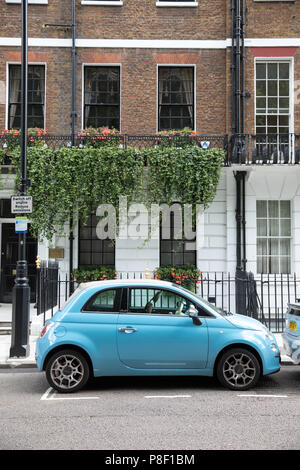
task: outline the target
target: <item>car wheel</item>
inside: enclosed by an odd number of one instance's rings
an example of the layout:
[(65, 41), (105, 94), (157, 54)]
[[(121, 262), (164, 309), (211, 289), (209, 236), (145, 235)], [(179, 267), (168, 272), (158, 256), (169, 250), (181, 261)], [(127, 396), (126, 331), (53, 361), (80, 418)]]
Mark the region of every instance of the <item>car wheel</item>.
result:
[(256, 384), (260, 377), (260, 365), (256, 357), (251, 352), (246, 349), (238, 348), (232, 349), (225, 352), (220, 359), (217, 366), (217, 378), (222, 385), (232, 390), (247, 390)]
[(84, 356), (79, 351), (69, 349), (71, 350), (62, 350), (54, 354), (49, 360), (46, 367), (46, 377), (50, 386), (61, 393), (68, 393), (75, 392), (83, 388), (89, 378), (90, 373), (88, 364)]

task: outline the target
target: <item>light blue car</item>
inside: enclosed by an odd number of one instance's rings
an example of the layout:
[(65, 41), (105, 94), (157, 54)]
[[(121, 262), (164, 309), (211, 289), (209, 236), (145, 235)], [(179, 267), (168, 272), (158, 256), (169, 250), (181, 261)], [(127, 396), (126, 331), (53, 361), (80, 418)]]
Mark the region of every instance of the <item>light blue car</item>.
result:
[(116, 280), (112, 281), (100, 281), (83, 284), (76, 290), (62, 310), (56, 313), (45, 325), (37, 343), (36, 356), (38, 368), (46, 371), (46, 377), (51, 387), (60, 392), (75, 392), (82, 388), (90, 377), (111, 376), (176, 376), (180, 375), (209, 376), (216, 376), (222, 385), (232, 390), (246, 390), (255, 385), (261, 376), (274, 373), (280, 370), (280, 353), (274, 335), (258, 321), (245, 316), (223, 312), (197, 295), (179, 286), (165, 281), (147, 280)]
[(296, 304), (289, 304), (288, 310), (286, 316), (286, 326), (285, 330), (282, 335), (284, 353), (293, 360), (294, 364), (300, 364), (300, 303)]

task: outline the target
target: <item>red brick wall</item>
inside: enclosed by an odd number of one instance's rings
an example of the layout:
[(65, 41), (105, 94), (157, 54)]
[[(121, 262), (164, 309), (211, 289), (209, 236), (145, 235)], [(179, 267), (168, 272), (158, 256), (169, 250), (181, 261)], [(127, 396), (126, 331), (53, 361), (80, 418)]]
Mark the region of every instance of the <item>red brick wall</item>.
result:
[[(231, 49), (184, 49), (178, 50), (170, 49), (98, 48), (77, 49), (76, 87), (77, 129), (82, 128), (82, 64), (121, 64), (122, 75), (121, 92), (121, 105), (122, 131), (128, 133), (152, 133), (156, 131), (157, 121), (157, 64), (181, 64), (195, 65), (196, 75), (196, 126), (198, 132), (220, 134), (231, 133)], [(77, 37), (91, 39), (149, 39), (190, 40), (223, 40), (231, 36), (231, 2), (227, 0), (199, 0), (198, 8), (157, 8), (154, 0), (124, 0), (123, 7), (81, 6), (81, 0), (77, 0)], [(71, 48), (34, 48), (30, 47), (29, 62), (42, 62), (47, 64), (46, 115), (46, 127), (49, 132), (59, 134), (71, 132)], [(246, 18), (246, 38), (299, 37), (300, 2), (257, 2), (246, 0), (248, 10)], [(46, 23), (71, 24), (71, 0), (49, 0), (49, 5), (29, 5), (29, 36), (45, 38), (71, 38), (71, 29), (59, 27), (45, 27)], [(7, 4), (2, 0), (0, 5), (1, 25), (1, 37), (20, 37), (20, 23), (21, 5)], [(254, 132), (254, 52), (246, 48), (246, 90), (252, 94), (245, 104), (246, 116), (246, 132)], [(20, 61), (20, 47), (0, 47), (0, 82), (1, 87), (0, 112), (0, 128), (4, 128), (6, 107), (3, 92), (6, 86), (6, 62)], [(294, 81), (300, 80), (300, 58), (298, 49), (294, 56)], [(300, 132), (300, 109), (295, 104), (295, 132)]]

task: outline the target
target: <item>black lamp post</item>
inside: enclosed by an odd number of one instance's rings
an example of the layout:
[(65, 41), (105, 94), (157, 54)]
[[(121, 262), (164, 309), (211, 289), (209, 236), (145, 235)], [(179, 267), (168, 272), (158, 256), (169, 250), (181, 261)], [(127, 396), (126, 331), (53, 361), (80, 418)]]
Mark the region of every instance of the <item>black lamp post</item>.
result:
[[(12, 338), (10, 352), (10, 357), (27, 357), (29, 354), (29, 331), (30, 309), (30, 289), (28, 281), (28, 269), (26, 255), (26, 233), (18, 233), (18, 257), (15, 283), (12, 294)], [(21, 196), (26, 196), (27, 186), (27, 107), (28, 73), (28, 30), (27, 26), (28, 10), (28, 0), (21, 0), (22, 18), (22, 50), (21, 73), (21, 150), (20, 173), (20, 185), (19, 192)]]

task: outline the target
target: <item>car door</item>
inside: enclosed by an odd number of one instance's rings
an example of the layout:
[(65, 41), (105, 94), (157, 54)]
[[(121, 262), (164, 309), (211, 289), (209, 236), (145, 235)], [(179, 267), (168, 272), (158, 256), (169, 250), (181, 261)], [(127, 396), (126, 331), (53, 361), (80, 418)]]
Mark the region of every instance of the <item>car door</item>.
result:
[(126, 312), (120, 313), (117, 326), (117, 345), (120, 361), (125, 365), (132, 368), (141, 369), (201, 369), (206, 367), (208, 351), (208, 332), (205, 318), (201, 318), (201, 325), (196, 325), (191, 318), (183, 313), (191, 301), (171, 290), (140, 287), (128, 288), (127, 294), (128, 298), (128, 307)]
[(74, 314), (72, 317), (68, 315), (69, 321), (77, 321), (80, 325), (80, 333), (81, 337), (86, 338), (86, 344), (84, 343), (91, 356), (94, 367), (94, 372), (96, 376), (99, 370), (103, 376), (106, 374), (110, 375), (113, 370), (119, 366), (119, 360), (116, 345), (116, 328), (120, 307), (121, 288), (108, 288), (95, 291), (85, 303), (81, 310), (80, 315)]

